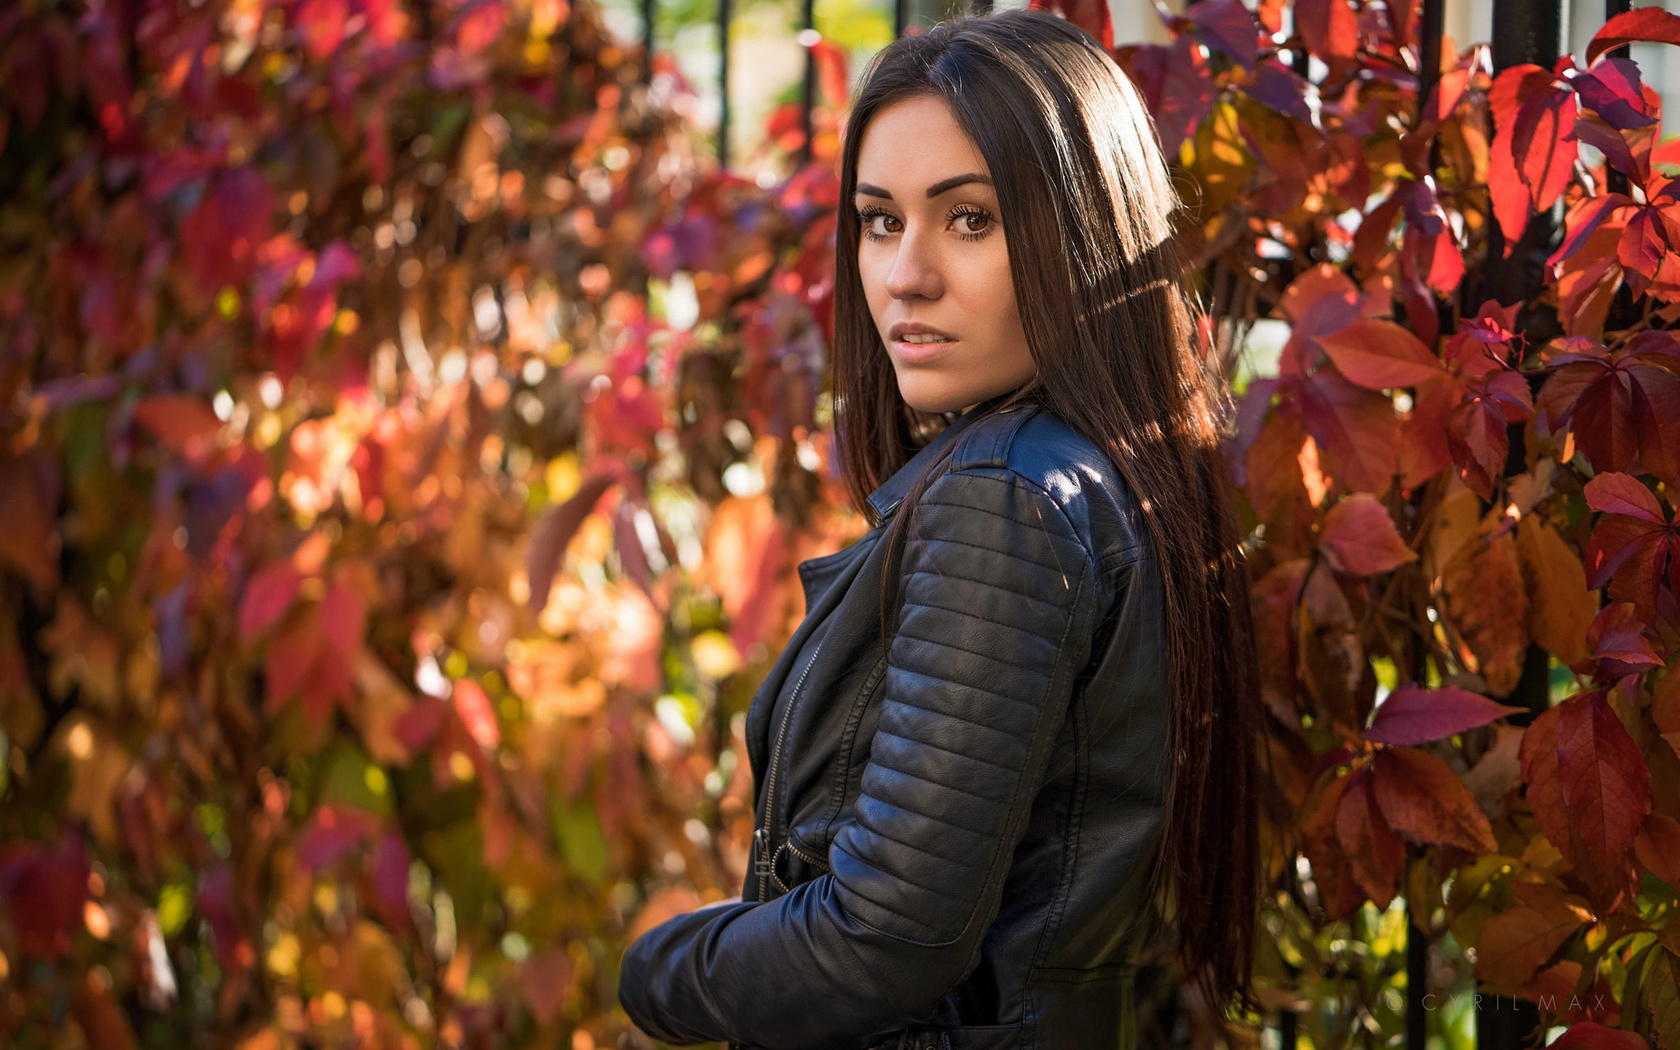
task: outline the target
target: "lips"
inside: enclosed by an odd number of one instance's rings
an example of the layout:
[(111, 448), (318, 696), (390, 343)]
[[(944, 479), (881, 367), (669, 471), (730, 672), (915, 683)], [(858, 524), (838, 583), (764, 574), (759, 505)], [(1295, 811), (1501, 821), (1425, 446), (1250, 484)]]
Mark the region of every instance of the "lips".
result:
[(888, 335), (890, 341), (897, 343), (903, 342), (907, 336), (924, 337), (935, 337), (955, 341), (956, 337), (952, 334), (921, 322), (911, 322), (902, 321), (894, 323), (890, 328)]

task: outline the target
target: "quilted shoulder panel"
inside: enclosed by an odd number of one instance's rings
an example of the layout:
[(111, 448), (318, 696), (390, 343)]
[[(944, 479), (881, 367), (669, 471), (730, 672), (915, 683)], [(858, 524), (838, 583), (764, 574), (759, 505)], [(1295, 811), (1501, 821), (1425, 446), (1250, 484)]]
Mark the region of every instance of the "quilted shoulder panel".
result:
[(881, 711), (857, 807), (858, 819), (837, 834), (829, 853), (837, 891), (846, 912), (881, 932), (918, 945), (941, 946), (981, 934), (996, 913), (1001, 886), (1065, 711), (1073, 677), (1086, 663), (1101, 604), (1095, 561), (1057, 500), (1040, 485), (1008, 468), (987, 466), (954, 471), (934, 482), (914, 509), (901, 566), (902, 614), (889, 654)]

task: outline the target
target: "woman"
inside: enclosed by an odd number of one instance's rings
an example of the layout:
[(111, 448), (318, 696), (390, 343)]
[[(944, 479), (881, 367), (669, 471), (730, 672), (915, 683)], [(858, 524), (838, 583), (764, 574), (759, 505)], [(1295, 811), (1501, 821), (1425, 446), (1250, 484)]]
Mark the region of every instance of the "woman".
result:
[(941, 1047), (959, 1049), (1130, 1047), (1134, 1042), (1131, 979), (1140, 948), (1164, 928), (1209, 1002), (1254, 1007), (1249, 977), (1259, 869), (1256, 800), (1259, 721), (1245, 575), (1218, 451), (1217, 381), (1205, 373), (1170, 236), (1175, 199), (1148, 116), (1131, 84), (1091, 37), (1051, 13), (1016, 10), (950, 21), (885, 48), (871, 67), (847, 126), (842, 163), (834, 359), (838, 444), (850, 493), (876, 526), (852, 547), (799, 565), (809, 612), (754, 699), (746, 723), (758, 828), (743, 897), (673, 918), (640, 937), (625, 953), (619, 998), (641, 1029), (668, 1042), (771, 1048)]

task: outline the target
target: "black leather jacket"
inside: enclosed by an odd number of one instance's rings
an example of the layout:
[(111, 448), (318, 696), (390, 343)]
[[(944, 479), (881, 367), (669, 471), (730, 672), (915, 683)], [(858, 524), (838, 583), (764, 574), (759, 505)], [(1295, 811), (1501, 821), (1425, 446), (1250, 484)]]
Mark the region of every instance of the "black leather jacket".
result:
[(842, 551), (799, 564), (809, 612), (753, 699), (746, 724), (759, 831), (741, 902), (714, 904), (664, 922), (627, 948), (620, 975), (619, 1000), (641, 1030), (673, 1044), (716, 1041), (769, 1050), (937, 1047), (955, 1050), (1126, 1048), (1133, 1045), (1132, 977), (1140, 940), (1152, 929), (1140, 890), (1159, 845), (1170, 752), (1164, 601), (1157, 563), (1134, 496), (1102, 452), (1040, 406), (994, 411), (998, 398), (960, 416), (869, 497), (876, 512), (889, 517), (932, 456), (954, 441), (950, 462), (926, 490), (900, 564), (902, 616), (887, 652), (880, 643), (879, 597), (887, 520)]

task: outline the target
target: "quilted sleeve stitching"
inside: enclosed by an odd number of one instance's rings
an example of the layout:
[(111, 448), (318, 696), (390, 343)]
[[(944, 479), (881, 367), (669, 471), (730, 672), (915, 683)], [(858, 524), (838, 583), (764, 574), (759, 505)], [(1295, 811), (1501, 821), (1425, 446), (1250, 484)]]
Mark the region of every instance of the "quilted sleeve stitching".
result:
[[(1025, 812), (1071, 688), (1068, 645), (1095, 562), (1058, 502), (1018, 473), (995, 474), (964, 471), (945, 475), (930, 489), (904, 557), (905, 598), (900, 629), (889, 654), (888, 683), (873, 757), (864, 774), (858, 821), (842, 830), (833, 847), (845, 856), (833, 874), (843, 901), (854, 895), (853, 920), (883, 935), (925, 947), (948, 947), (974, 932), (977, 919), (989, 923)], [(977, 818), (990, 842), (986, 864), (978, 879), (951, 870), (931, 846), (952, 827), (973, 835)], [(966, 757), (960, 741), (973, 739), (976, 729), (1011, 737), (1020, 757), (1012, 766), (993, 761), (991, 770), (951, 769), (952, 756)], [(986, 687), (939, 670), (934, 649), (960, 651), (998, 665)], [(965, 644), (977, 624), (1018, 632), (1019, 648), (984, 652)], [(934, 791), (959, 775), (975, 788), (1002, 781), (1002, 798), (962, 788), (944, 793)], [(984, 585), (1009, 597), (985, 602), (969, 583)], [(920, 750), (920, 772), (904, 766), (909, 750), (908, 740)], [(949, 573), (940, 558), (965, 572)], [(928, 601), (930, 589), (945, 600)], [(1023, 574), (1019, 562), (1036, 566)], [(969, 819), (953, 820), (953, 809)]]

